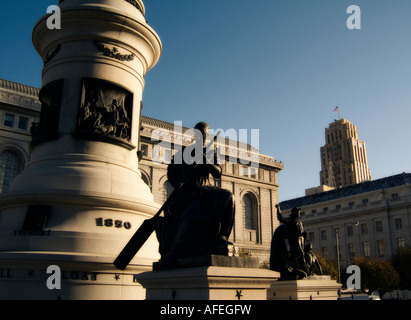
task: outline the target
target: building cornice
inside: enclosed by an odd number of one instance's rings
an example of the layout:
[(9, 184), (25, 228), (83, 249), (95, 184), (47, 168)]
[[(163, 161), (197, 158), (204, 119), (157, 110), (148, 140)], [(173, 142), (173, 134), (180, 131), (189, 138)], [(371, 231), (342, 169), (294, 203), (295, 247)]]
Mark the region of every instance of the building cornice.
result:
[(8, 80), (0, 79), (0, 88), (5, 89), (19, 93), (21, 93), (35, 97), (38, 97), (39, 93), (40, 90), (37, 88), (22, 84), (14, 82)]
[(32, 109), (36, 111), (40, 111), (41, 105), (38, 96), (40, 90), (37, 88), (21, 84), (14, 82), (8, 80), (0, 79), (0, 102), (11, 105), (16, 106)]
[[(175, 129), (174, 124), (145, 116), (141, 116), (141, 134), (147, 138), (158, 138), (153, 136), (153, 131), (160, 129), (164, 129), (168, 132), (161, 137), (172, 144), (178, 141), (186, 146), (192, 143), (192, 137), (185, 135), (187, 130), (192, 129), (184, 126), (179, 128), (179, 131)], [(275, 160), (273, 157), (261, 154), (258, 151), (247, 144), (225, 138), (224, 141), (224, 154), (228, 157), (232, 154), (236, 156), (239, 159), (251, 159), (252, 163), (258, 161), (259, 165), (263, 165), (274, 168), (279, 171), (284, 169), (284, 164)], [(221, 142), (217, 141), (217, 147), (222, 148)], [(176, 139), (175, 134), (177, 133), (182, 136)]]
[(323, 203), (335, 201), (341, 199), (368, 193), (371, 192), (379, 192), (386, 189), (403, 185), (408, 186), (411, 180), (411, 173), (404, 173), (376, 180), (363, 182), (357, 184), (320, 193), (303, 197), (293, 199), (281, 202), (280, 204), (283, 211), (291, 209), (295, 207), (305, 207), (314, 206)]

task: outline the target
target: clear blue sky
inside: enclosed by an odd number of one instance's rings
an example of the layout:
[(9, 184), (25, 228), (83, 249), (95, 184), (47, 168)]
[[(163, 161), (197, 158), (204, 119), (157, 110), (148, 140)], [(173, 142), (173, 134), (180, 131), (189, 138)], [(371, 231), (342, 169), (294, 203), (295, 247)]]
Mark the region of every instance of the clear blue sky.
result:
[[(333, 110), (338, 104), (341, 116), (357, 125), (359, 138), (366, 142), (369, 165), (373, 180), (403, 172), (411, 172), (411, 1), (407, 0), (205, 0), (145, 0), (146, 18), (159, 35), (164, 46), (161, 61), (147, 75), (143, 99), (145, 115), (167, 121), (183, 121), (183, 125), (191, 127), (199, 120), (207, 121), (212, 128), (260, 129), (259, 143), (261, 152), (285, 163), (285, 168), (279, 175), (280, 201), (303, 196), (305, 189), (319, 185), (320, 147), (325, 144), (324, 129), (339, 116)], [(57, 0), (16, 1), (4, 0), (0, 2), (1, 48), (0, 77), (40, 88), (42, 63), (31, 43), (31, 32), (36, 21), (45, 13), (49, 5), (57, 4)], [(353, 3), (361, 8), (361, 30), (348, 30), (345, 24), (349, 16), (345, 10)]]

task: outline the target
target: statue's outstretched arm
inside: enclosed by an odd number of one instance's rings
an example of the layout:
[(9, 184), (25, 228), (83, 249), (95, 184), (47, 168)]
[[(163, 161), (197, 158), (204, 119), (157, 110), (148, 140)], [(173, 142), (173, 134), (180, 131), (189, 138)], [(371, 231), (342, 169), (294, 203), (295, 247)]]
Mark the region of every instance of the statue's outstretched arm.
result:
[(279, 203), (278, 205), (277, 203), (275, 207), (277, 208), (277, 218), (281, 223), (285, 223), (286, 221), (282, 216), (280, 207)]

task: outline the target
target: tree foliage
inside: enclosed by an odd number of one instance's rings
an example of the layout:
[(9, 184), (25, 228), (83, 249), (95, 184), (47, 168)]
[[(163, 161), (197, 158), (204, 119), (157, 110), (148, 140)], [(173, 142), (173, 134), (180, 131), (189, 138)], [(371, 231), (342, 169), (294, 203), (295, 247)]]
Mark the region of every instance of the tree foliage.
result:
[(398, 273), (400, 278), (400, 289), (405, 290), (411, 290), (411, 247), (405, 247), (397, 250), (396, 254), (393, 255), (392, 259), (392, 263), (394, 267)]
[[(337, 262), (335, 258), (333, 258), (325, 257), (319, 254), (316, 254), (317, 258), (322, 269), (323, 275), (330, 275), (332, 280), (338, 280)], [(316, 271), (315, 269), (314, 272)]]
[(360, 267), (361, 273), (361, 289), (366, 293), (370, 294), (374, 291), (378, 291), (380, 298), (387, 292), (397, 289), (400, 281), (400, 278), (398, 273), (391, 262), (378, 258), (369, 258), (357, 256), (352, 260), (352, 264), (356, 265)]

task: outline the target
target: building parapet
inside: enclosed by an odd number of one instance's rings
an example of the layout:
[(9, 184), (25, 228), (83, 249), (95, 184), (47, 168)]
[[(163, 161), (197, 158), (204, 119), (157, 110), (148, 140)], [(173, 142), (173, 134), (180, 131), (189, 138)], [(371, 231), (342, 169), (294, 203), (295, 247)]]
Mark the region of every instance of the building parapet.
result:
[[(176, 130), (174, 124), (145, 116), (142, 116), (141, 121), (141, 135), (151, 139), (153, 138), (162, 141), (166, 141), (172, 144), (181, 144), (186, 146), (193, 142), (193, 136), (185, 133), (192, 128), (180, 127)], [(219, 138), (216, 143), (217, 147), (223, 148), (224, 154), (227, 157), (234, 156), (239, 159), (245, 159), (249, 161), (274, 168), (279, 171), (284, 169), (284, 164), (267, 155), (259, 154), (258, 150), (245, 143), (240, 142), (226, 138), (222, 142)], [(159, 132), (162, 128), (165, 132)]]
[(402, 185), (410, 185), (411, 181), (411, 173), (404, 173), (396, 175), (376, 180), (363, 182), (358, 184), (341, 188), (335, 189), (331, 191), (324, 192), (317, 194), (284, 201), (280, 203), (281, 208), (283, 211), (290, 210), (294, 207), (304, 207), (313, 206), (317, 204), (333, 201), (340, 201), (344, 198), (348, 198), (355, 195), (359, 195), (374, 191), (378, 191)]
[(40, 89), (25, 85), (2, 79), (0, 79), (0, 102), (32, 109), (39, 111), (41, 107), (41, 104), (38, 97)]
[[(387, 199), (375, 201), (370, 202), (366, 204), (362, 204), (355, 206), (350, 206), (324, 211), (319, 211), (315, 210), (316, 206), (305, 207), (302, 212), (301, 220), (307, 222), (318, 217), (324, 218), (327, 217), (335, 217), (342, 216), (353, 213), (358, 214), (359, 212), (364, 213), (368, 211), (387, 207), (387, 205), (399, 205), (409, 203), (405, 197), (399, 197), (394, 199)], [(287, 214), (289, 210), (283, 212)], [(311, 212), (310, 210), (314, 210), (316, 212)]]
[(19, 93), (30, 95), (34, 97), (38, 97), (39, 93), (40, 90), (37, 88), (22, 84), (14, 82), (8, 80), (0, 79), (0, 88), (6, 89)]

